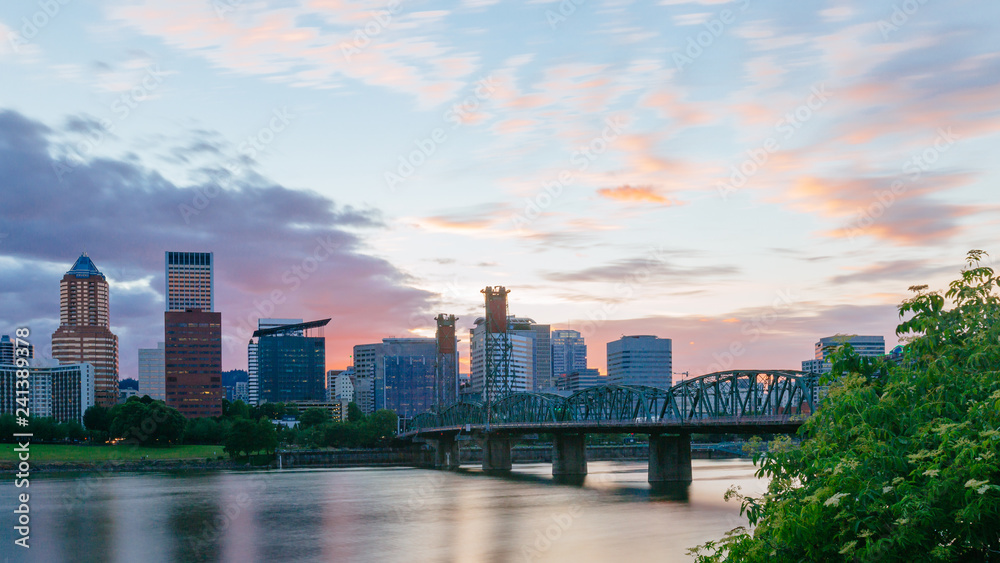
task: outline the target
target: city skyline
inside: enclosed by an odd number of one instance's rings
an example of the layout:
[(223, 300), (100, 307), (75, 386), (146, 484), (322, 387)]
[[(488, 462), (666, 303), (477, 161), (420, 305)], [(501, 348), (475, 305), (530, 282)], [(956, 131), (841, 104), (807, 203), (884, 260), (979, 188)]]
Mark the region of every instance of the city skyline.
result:
[[(433, 337), (437, 313), (456, 314), (463, 373), (468, 371), (468, 330), (483, 308), (479, 288), (498, 283), (511, 288), (512, 311), (558, 329), (580, 330), (591, 344), (590, 365), (605, 367), (604, 344), (625, 335), (656, 334), (674, 341), (674, 370), (692, 375), (729, 367), (796, 368), (818, 337), (842, 332), (883, 336), (893, 346), (898, 306), (913, 285), (943, 286), (971, 247), (996, 253), (996, 172), (988, 164), (1000, 141), (1000, 60), (990, 28), (1000, 6), (984, 5), (968, 11), (928, 2), (899, 17), (890, 5), (859, 3), (799, 5), (691, 0), (625, 4), (608, 0), (562, 7), (562, 3), (438, 2), (399, 5), (389, 19), (373, 20), (385, 4), (269, 3), (178, 1), (166, 8), (150, 0), (118, 0), (101, 4), (68, 3), (47, 16), (36, 3), (0, 5), (0, 72), (13, 77), (0, 99), (0, 168), (6, 204), (0, 211), (0, 335), (28, 325), (35, 334), (50, 334), (58, 328), (58, 277), (82, 250), (94, 256), (109, 281), (113, 331), (119, 338), (119, 377), (137, 377), (137, 349), (157, 346), (164, 302), (164, 250), (214, 252), (215, 307), (223, 315), (224, 369), (246, 368), (246, 345), (259, 317), (333, 318), (327, 337), (328, 370), (347, 367), (354, 344), (394, 337)], [(47, 342), (34, 342), (40, 354), (50, 354)]]
[[(699, 372), (673, 372), (677, 375), (695, 376), (714, 371), (720, 371), (745, 367), (765, 369), (773, 369), (773, 366), (750, 365), (741, 365), (740, 361), (746, 353), (746, 348), (742, 342), (734, 341), (737, 347), (724, 348), (713, 352), (711, 359), (712, 363), (708, 364), (707, 371)], [(754, 341), (762, 335), (767, 325), (777, 323), (776, 319), (762, 316), (751, 325), (746, 322), (740, 326), (753, 328), (749, 331), (744, 331), (744, 341)], [(284, 318), (286, 319), (260, 318), (256, 320), (257, 329), (270, 327), (271, 324), (261, 325), (262, 322), (284, 324), (294, 324), (294, 322), (301, 322), (301, 319)], [(466, 354), (462, 355), (460, 366), (464, 369), (463, 373), (469, 373), (472, 368), (470, 364), (471, 354), (469, 347), (469, 339), (464, 341)], [(586, 367), (595, 367), (601, 372), (602, 376), (607, 376), (607, 357), (603, 354), (593, 354), (601, 358), (601, 363)], [(548, 328), (554, 339), (556, 333), (565, 332), (580, 333), (571, 329), (559, 328), (555, 325), (540, 325)], [(223, 366), (221, 371), (236, 369), (252, 369), (252, 364), (245, 362), (240, 366), (234, 367), (227, 361)], [(599, 326), (603, 323), (598, 320), (585, 321), (582, 325), (576, 325), (585, 328), (589, 325), (595, 325)], [(138, 380), (138, 374), (142, 372), (140, 364), (137, 369), (137, 373), (130, 376), (121, 374), (119, 380), (130, 377)], [(853, 332), (837, 332), (836, 335), (854, 335), (861, 334), (860, 330)], [(325, 368), (341, 370), (353, 364), (349, 363), (342, 367), (331, 368), (328, 362)], [(628, 333), (623, 332), (619, 337), (636, 336), (638, 332)], [(209, 297), (209, 303), (214, 302), (214, 290)], [(85, 252), (82, 256), (91, 265), (92, 263)], [(251, 396), (253, 395), (253, 381), (250, 382)], [(774, 309), (776, 312), (780, 307), (777, 300)], [(586, 339), (586, 333), (581, 333), (580, 339)], [(510, 319), (522, 320), (511, 314)], [(210, 255), (214, 253), (187, 253), (191, 254), (200, 254)], [(481, 322), (483, 317), (476, 317), (476, 322)], [(352, 361), (353, 355), (348, 355), (348, 362)], [(782, 365), (780, 369), (799, 369), (797, 368), (788, 368)], [(670, 339), (671, 337), (657, 334), (655, 335)], [(108, 304), (112, 301), (109, 291)], [(524, 320), (534, 323), (532, 319), (525, 318)], [(389, 339), (398, 338), (394, 336), (385, 336)], [(146, 348), (139, 348), (140, 355)], [(223, 327), (223, 335), (225, 340), (226, 331)], [(352, 349), (359, 344), (352, 344), (350, 349)], [(214, 256), (210, 261), (214, 266)], [(185, 254), (169, 252), (166, 254)], [(733, 319), (727, 319), (722, 322), (728, 322)], [(458, 343), (462, 344), (462, 339), (458, 339)], [(237, 359), (233, 364), (239, 364)], [(796, 350), (793, 354), (800, 354)], [(511, 334), (520, 334), (515, 331)], [(100, 276), (105, 277), (99, 271)], [(223, 349), (228, 347), (224, 344)], [(534, 376), (530, 379), (534, 380)]]

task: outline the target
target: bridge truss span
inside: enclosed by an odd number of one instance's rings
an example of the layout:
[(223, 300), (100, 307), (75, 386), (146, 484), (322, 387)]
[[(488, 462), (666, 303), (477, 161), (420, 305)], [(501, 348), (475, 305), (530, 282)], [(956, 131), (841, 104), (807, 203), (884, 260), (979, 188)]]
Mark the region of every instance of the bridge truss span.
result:
[(605, 427), (610, 429), (633, 425), (648, 427), (710, 427), (714, 424), (731, 429), (742, 420), (749, 428), (760, 422), (770, 423), (783, 420), (796, 425), (814, 411), (811, 374), (788, 370), (732, 370), (712, 373), (685, 380), (668, 389), (639, 386), (610, 385), (587, 388), (567, 397), (545, 393), (511, 393), (494, 401), (488, 422), (486, 408), (479, 402), (459, 402), (438, 413), (425, 413), (414, 418), (401, 437), (411, 437), (427, 432), (474, 426), (481, 430), (484, 425), (497, 428), (525, 426), (540, 431), (550, 428), (556, 431), (578, 427), (591, 429)]

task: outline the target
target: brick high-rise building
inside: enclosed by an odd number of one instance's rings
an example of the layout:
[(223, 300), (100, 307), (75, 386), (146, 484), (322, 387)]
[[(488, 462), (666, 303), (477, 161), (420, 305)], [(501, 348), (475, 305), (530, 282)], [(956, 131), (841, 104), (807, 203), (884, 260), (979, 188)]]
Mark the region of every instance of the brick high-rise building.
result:
[(177, 409), (187, 418), (221, 416), (224, 391), (221, 383), (222, 349), (221, 313), (190, 309), (185, 311), (168, 311), (164, 313), (165, 336), (164, 365), (166, 404)]
[(94, 370), (94, 392), (96, 404), (110, 408), (118, 402), (118, 337), (110, 331), (109, 288), (107, 280), (87, 254), (83, 253), (60, 281), (60, 325), (52, 337), (52, 357), (62, 363), (90, 363)]
[(221, 415), (222, 400), (225, 396), (221, 381), (222, 353), (222, 329), (221, 313), (214, 311), (214, 255), (210, 252), (165, 252), (165, 290), (166, 310), (164, 316), (164, 387), (167, 405), (177, 408), (187, 418)]

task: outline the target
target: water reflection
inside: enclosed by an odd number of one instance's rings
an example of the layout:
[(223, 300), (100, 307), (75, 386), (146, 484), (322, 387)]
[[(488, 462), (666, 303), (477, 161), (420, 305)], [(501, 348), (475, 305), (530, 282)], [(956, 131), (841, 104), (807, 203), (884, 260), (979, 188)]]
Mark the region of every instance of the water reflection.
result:
[[(649, 487), (643, 463), (590, 462), (590, 474), (582, 479), (553, 479), (549, 464), (518, 465), (509, 476), (492, 476), (470, 468), (451, 473), (409, 469), (308, 470), (245, 473), (121, 474), (93, 479), (77, 474), (33, 479), (31, 553), (14, 553), (15, 561), (316, 561), (361, 562), (423, 561), (437, 562), (522, 561), (687, 561), (686, 549), (745, 523), (736, 504), (721, 500), (729, 485), (741, 485), (745, 493), (760, 494), (764, 484), (753, 476), (753, 467), (745, 461), (696, 460), (692, 485)], [(78, 492), (81, 480), (87, 480), (89, 494), (70, 511), (65, 500)], [(3, 484), (2, 503), (10, 503), (16, 494), (12, 485)], [(13, 530), (3, 529), (0, 538), (11, 546)]]

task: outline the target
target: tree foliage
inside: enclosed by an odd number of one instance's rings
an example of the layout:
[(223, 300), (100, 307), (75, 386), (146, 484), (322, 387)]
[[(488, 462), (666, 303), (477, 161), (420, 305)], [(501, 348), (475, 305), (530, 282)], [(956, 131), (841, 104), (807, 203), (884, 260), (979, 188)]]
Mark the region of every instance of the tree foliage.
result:
[(247, 419), (240, 418), (233, 421), (224, 438), (224, 450), (234, 459), (244, 454), (248, 456), (258, 451), (273, 452), (278, 446), (277, 434), (272, 423), (265, 418), (255, 422)]
[(328, 411), (325, 409), (313, 407), (305, 410), (299, 417), (299, 426), (303, 429), (307, 429), (311, 427), (320, 425), (329, 422), (331, 419)]
[(111, 423), (110, 432), (113, 437), (122, 439), (129, 443), (137, 443), (143, 445), (166, 445), (179, 443), (185, 427), (186, 421), (177, 409), (167, 406), (161, 401), (146, 403), (134, 396), (123, 404), (116, 405), (110, 409)]
[(100, 405), (92, 405), (86, 409), (83, 418), (84, 424), (87, 429), (92, 431), (109, 432), (111, 427), (111, 417), (108, 408)]
[(710, 542), (694, 550), (699, 562), (732, 561), (1000, 561), (1000, 301), (995, 291), (999, 282), (992, 269), (981, 264), (985, 253), (973, 250), (968, 257), (968, 266), (946, 292), (929, 292), (927, 286), (912, 287), (915, 295), (900, 305), (902, 321), (896, 332), (909, 341), (901, 364), (896, 366), (859, 360), (849, 349), (840, 351), (833, 365), (842, 372), (819, 409), (801, 428), (802, 447), (771, 453), (757, 460), (758, 476), (770, 478), (768, 492), (761, 498), (743, 497), (733, 490), (730, 495), (740, 498), (753, 530), (738, 528), (718, 542)]
[(396, 434), (398, 416), (390, 410), (382, 409), (357, 421), (335, 422), (329, 422), (305, 428), (296, 434), (296, 440), (299, 444), (309, 447), (346, 447), (350, 448), (367, 447), (382, 447), (387, 446)]

